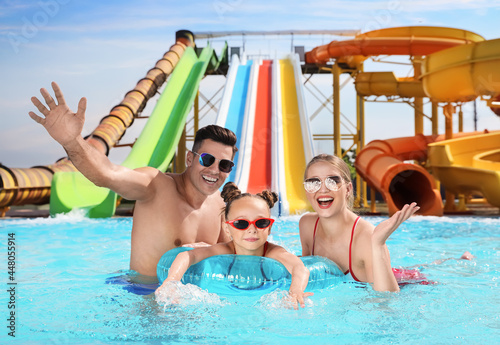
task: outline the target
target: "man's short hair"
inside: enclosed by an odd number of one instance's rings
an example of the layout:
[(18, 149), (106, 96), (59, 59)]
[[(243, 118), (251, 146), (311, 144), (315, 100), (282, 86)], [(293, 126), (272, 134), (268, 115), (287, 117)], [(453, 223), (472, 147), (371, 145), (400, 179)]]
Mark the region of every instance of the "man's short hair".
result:
[(235, 133), (228, 129), (215, 125), (209, 125), (199, 129), (196, 133), (192, 149), (193, 152), (198, 152), (198, 150), (201, 146), (204, 139), (209, 139), (224, 145), (231, 146), (233, 150), (233, 158), (238, 149), (237, 149), (236, 145), (237, 139)]

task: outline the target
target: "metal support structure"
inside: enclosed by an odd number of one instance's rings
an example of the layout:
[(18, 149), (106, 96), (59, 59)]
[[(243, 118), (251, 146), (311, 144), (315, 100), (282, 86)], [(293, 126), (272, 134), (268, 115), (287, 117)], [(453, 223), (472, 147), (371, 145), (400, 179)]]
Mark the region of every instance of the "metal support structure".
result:
[(198, 131), (199, 127), (199, 99), (200, 91), (198, 91), (195, 98), (194, 103), (194, 133), (196, 133)]
[[(364, 137), (364, 133), (363, 128), (365, 126), (361, 126), (361, 116), (360, 103), (363, 102), (363, 97), (358, 94), (357, 93), (356, 98), (357, 103), (356, 110), (357, 127), (358, 133), (358, 144), (361, 140), (361, 137)], [(354, 207), (361, 207), (362, 193), (361, 194), (362, 186), (361, 176), (356, 172), (356, 192), (357, 190), (356, 197), (354, 203)], [(356, 147), (356, 156), (358, 156), (361, 149), (359, 143)]]
[(455, 112), (455, 108), (450, 102), (443, 107), (443, 113), (445, 117), (445, 138), (446, 140), (454, 138), (453, 137), (453, 115)]
[(438, 103), (436, 102), (432, 102), (432, 119), (431, 117), (432, 125), (432, 135), (438, 135), (439, 131), (438, 129), (439, 125), (439, 110)]
[(370, 191), (371, 196), (370, 205), (370, 211), (371, 213), (375, 213), (377, 212), (376, 207), (376, 189), (372, 187), (371, 187)]
[[(359, 113), (359, 118), (357, 122), (358, 132), (358, 146), (357, 153), (363, 149), (365, 145), (365, 98), (358, 95), (357, 110), (358, 115)], [(359, 174), (357, 174), (357, 178), (361, 183), (361, 188), (357, 190), (362, 202), (362, 207), (368, 207), (368, 202), (367, 185), (366, 181), (363, 180)], [(358, 68), (358, 72), (363, 72), (365, 67), (361, 64)]]
[(208, 32), (210, 31), (202, 32), (194, 32), (195, 39), (211, 39), (220, 37), (241, 36), (278, 36), (301, 35), (305, 36), (318, 35), (331, 35), (340, 36), (353, 37), (359, 33), (359, 30), (276, 30), (272, 31), (220, 31)]
[[(445, 117), (445, 139), (447, 140), (453, 138), (453, 115), (455, 111), (454, 107), (450, 102), (443, 107), (443, 113)], [(446, 191), (445, 194), (445, 200), (444, 211), (456, 211), (455, 200), (455, 196), (453, 193)]]
[[(432, 129), (432, 135), (438, 135), (439, 133), (439, 128), (438, 130), (439, 124), (439, 107), (437, 102), (432, 102), (432, 115), (431, 119)], [(436, 186), (436, 189), (439, 191), (441, 189), (441, 185), (439, 180), (433, 175)]]
[(175, 173), (180, 173), (184, 171), (185, 170), (186, 144), (186, 126), (185, 126), (178, 144), (177, 153), (175, 157), (175, 161), (173, 169)]
[[(351, 78), (362, 70), (362, 66), (355, 69), (343, 69), (336, 63), (328, 67), (322, 67), (322, 70), (327, 70), (332, 74), (333, 80), (332, 84), (333, 90), (332, 94), (328, 96), (320, 89), (314, 85), (311, 79), (312, 74), (307, 78), (304, 84), (309, 92), (320, 102), (320, 106), (309, 116), (312, 121), (323, 109), (333, 115), (333, 134), (313, 134), (313, 140), (329, 140), (333, 141), (334, 154), (339, 157), (343, 158), (341, 143), (345, 139), (353, 142), (343, 154), (346, 154), (353, 148), (357, 154), (364, 145), (364, 97), (357, 96), (356, 110), (357, 110), (355, 123), (353, 122), (340, 111), (340, 93), (343, 87), (349, 83), (349, 78), (340, 84), (340, 74), (349, 73)], [(368, 207), (367, 192), (367, 185), (358, 174), (356, 180), (356, 191), (357, 196), (353, 206), (357, 207)], [(352, 133), (342, 133), (342, 126), (352, 127)]]
[[(364, 97), (357, 94), (357, 130), (358, 134), (357, 136), (356, 155), (358, 155), (361, 150), (365, 145), (365, 120)], [(368, 207), (367, 188), (367, 184), (357, 172), (356, 175), (356, 186), (357, 194), (355, 204), (358, 207)]]
[(463, 132), (463, 114), (462, 107), (460, 104), (458, 115), (458, 132), (461, 133)]
[[(422, 134), (424, 133), (424, 126), (423, 122), (424, 118), (423, 105), (423, 97), (414, 97), (415, 129), (415, 135)], [(415, 80), (419, 80), (421, 73), (421, 66), (422, 56), (415, 56), (412, 61), (414, 70), (414, 76)]]
[(334, 146), (334, 154), (341, 158), (342, 153), (341, 149), (340, 120), (340, 79), (341, 69), (336, 62), (332, 67), (333, 81), (333, 93), (334, 91), (333, 103), (334, 107), (333, 112), (333, 124)]

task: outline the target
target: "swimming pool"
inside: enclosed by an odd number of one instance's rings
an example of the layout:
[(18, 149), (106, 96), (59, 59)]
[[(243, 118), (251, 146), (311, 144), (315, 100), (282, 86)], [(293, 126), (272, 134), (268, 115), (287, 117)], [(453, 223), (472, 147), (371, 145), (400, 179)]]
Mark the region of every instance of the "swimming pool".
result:
[[(389, 245), (393, 267), (429, 264), (438, 259), (458, 257), (467, 249), (476, 257), (473, 261), (449, 260), (437, 265), (427, 265), (421, 269), (436, 285), (410, 285), (403, 287), (399, 294), (375, 292), (364, 284), (346, 283), (316, 292), (306, 308), (297, 311), (284, 308), (280, 304), (282, 293), (278, 291), (262, 297), (220, 297), (194, 290), (180, 306), (163, 306), (150, 297), (131, 294), (118, 285), (105, 284), (106, 279), (125, 272), (129, 265), (131, 218), (94, 220), (74, 214), (50, 219), (15, 219), (1, 220), (4, 289), (1, 294), (1, 326), (0, 343), (14, 340), (9, 334), (11, 294), (7, 291), (14, 286), (15, 321), (15, 343), (20, 344), (229, 344), (237, 342), (245, 344), (357, 344), (361, 343), (380, 344), (487, 344), (497, 342), (500, 336), (499, 298), (500, 260), (500, 219), (488, 217), (414, 217), (402, 225), (390, 239)], [(301, 254), (298, 233), (298, 217), (288, 217), (276, 220), (270, 240), (283, 245), (296, 254)], [(8, 252), (15, 251), (15, 280), (9, 281)], [(8, 234), (14, 234), (15, 250), (8, 249)], [(365, 217), (375, 224), (386, 218), (380, 217)]]

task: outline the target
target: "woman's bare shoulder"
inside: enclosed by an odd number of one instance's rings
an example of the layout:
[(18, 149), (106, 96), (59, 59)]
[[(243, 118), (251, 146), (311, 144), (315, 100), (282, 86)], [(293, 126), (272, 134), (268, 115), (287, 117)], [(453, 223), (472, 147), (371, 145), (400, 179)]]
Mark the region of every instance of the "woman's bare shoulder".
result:
[(354, 231), (363, 237), (366, 236), (372, 237), (371, 236), (375, 227), (372, 223), (367, 220), (363, 218), (360, 218), (357, 226), (356, 227), (356, 231)]
[(299, 223), (299, 227), (302, 232), (303, 227), (305, 230), (311, 226), (308, 225), (313, 224), (314, 224), (318, 218), (318, 214), (314, 212), (310, 213), (307, 213), (301, 216)]

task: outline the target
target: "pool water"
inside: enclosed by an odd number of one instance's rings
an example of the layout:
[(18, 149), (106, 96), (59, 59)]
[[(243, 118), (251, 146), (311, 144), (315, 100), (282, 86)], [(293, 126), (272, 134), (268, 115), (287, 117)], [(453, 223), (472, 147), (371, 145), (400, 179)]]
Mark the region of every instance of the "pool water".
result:
[[(229, 344), (233, 343), (254, 344), (361, 344), (494, 344), (500, 339), (500, 297), (498, 288), (500, 276), (500, 219), (484, 217), (413, 217), (392, 235), (388, 242), (393, 267), (421, 266), (422, 271), (435, 285), (407, 285), (398, 293), (379, 293), (364, 284), (349, 282), (315, 292), (304, 309), (296, 310), (285, 308), (283, 301), (284, 291), (276, 291), (264, 296), (217, 296), (195, 288), (187, 289), (185, 298), (177, 306), (155, 301), (154, 297), (137, 295), (126, 291), (121, 285), (106, 284), (106, 279), (128, 272), (132, 218), (94, 220), (74, 214), (50, 219), (21, 219), (1, 220), (4, 289), (0, 295), (2, 324), (0, 336), (1, 345), (11, 340), (18, 344)], [(301, 253), (298, 226), (299, 217), (286, 217), (275, 221), (270, 241), (280, 244), (297, 255)], [(7, 237), (9, 233), (15, 234), (15, 339), (8, 335), (9, 304), (7, 257)], [(476, 257), (473, 261), (449, 260), (439, 264), (432, 264), (435, 260), (460, 257), (467, 249)], [(364, 217), (375, 225), (385, 217)]]

